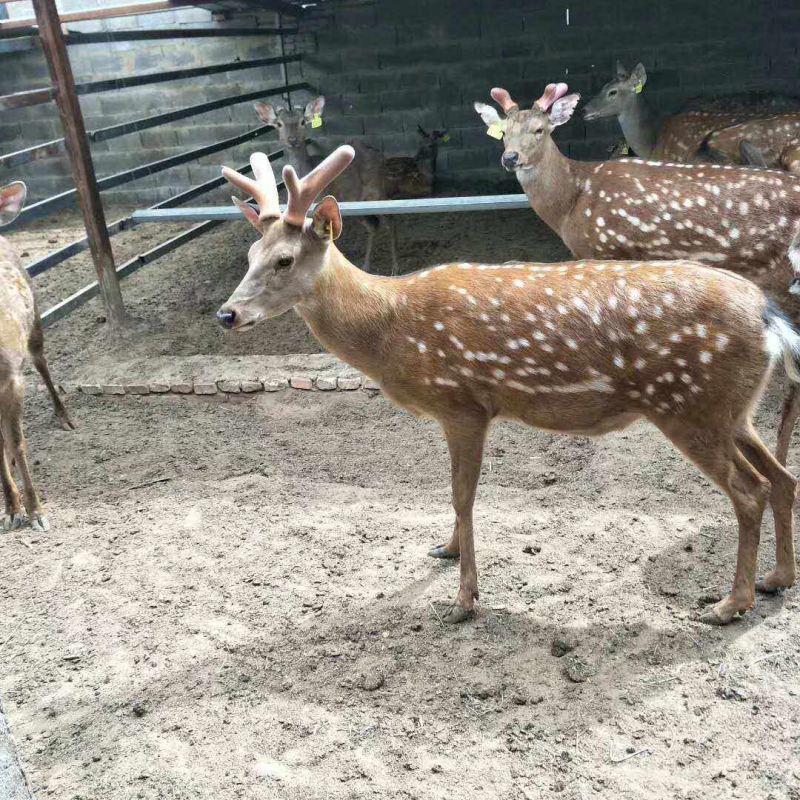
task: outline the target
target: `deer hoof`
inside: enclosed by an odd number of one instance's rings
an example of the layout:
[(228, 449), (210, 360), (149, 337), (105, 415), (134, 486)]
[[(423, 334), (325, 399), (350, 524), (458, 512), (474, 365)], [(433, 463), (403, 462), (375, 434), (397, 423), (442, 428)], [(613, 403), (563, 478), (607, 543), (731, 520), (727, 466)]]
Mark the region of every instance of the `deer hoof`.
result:
[(784, 581), (772, 573), (768, 574), (756, 581), (755, 587), (757, 592), (764, 594), (769, 594), (773, 595), (781, 593), (784, 589), (789, 588), (793, 585), (794, 580), (788, 581)]
[(448, 545), (444, 544), (441, 544), (434, 547), (428, 551), (427, 555), (432, 558), (441, 559), (457, 559), (461, 556), (459, 552), (454, 553), (446, 549)]
[(65, 409), (62, 413), (57, 415), (57, 418), (60, 426), (63, 430), (68, 431), (74, 430), (78, 427), (76, 425)]
[(25, 515), (20, 512), (10, 515), (6, 515), (3, 521), (3, 529), (6, 531), (12, 531), (21, 528), (26, 520)]
[(718, 626), (727, 625), (735, 619), (744, 614), (747, 608), (737, 608), (732, 598), (728, 597), (713, 606), (699, 618), (701, 623)]
[(31, 522), (31, 529), (38, 532), (48, 532), (50, 529), (50, 523), (45, 515), (36, 515)]
[(467, 609), (455, 602), (442, 616), (443, 622), (450, 624), (457, 624), (474, 618), (475, 614), (474, 609)]

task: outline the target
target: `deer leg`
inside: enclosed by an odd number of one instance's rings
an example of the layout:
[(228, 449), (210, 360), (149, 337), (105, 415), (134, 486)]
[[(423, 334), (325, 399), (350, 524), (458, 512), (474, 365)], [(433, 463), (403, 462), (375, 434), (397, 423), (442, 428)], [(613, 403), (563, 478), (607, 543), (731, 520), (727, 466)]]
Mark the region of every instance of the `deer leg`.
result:
[(766, 169), (768, 165), (760, 148), (748, 140), (742, 139), (739, 143), (740, 158), (744, 165), (749, 165), (761, 168)]
[(0, 406), (3, 410), (2, 417), (3, 434), (9, 449), (16, 461), (23, 483), (25, 508), (32, 528), (38, 531), (48, 531), (50, 527), (34, 485), (27, 457), (27, 445), (23, 430), (23, 386), (21, 378), (7, 382), (0, 392)]
[(745, 457), (736, 446), (731, 429), (714, 430), (695, 428), (687, 425), (685, 420), (673, 420), (669, 423), (653, 420), (676, 446), (728, 495), (734, 507), (739, 526), (739, 534), (736, 570), (731, 594), (708, 610), (700, 619), (707, 624), (721, 625), (726, 624), (755, 605), (755, 581), (760, 530), (764, 510), (771, 493), (770, 483)]
[(57, 420), (63, 430), (74, 430), (76, 426), (63, 403), (50, 375), (44, 352), (44, 340), (40, 321), (37, 313), (37, 317), (28, 344), (34, 365), (42, 378), (49, 392)]
[(359, 218), (359, 221), (365, 226), (367, 233), (367, 245), (363, 268), (365, 272), (370, 272), (372, 254), (375, 236), (379, 226), (379, 221), (376, 216), (372, 215)]
[(773, 511), (775, 525), (776, 547), (776, 568), (756, 582), (756, 590), (765, 593), (775, 593), (794, 584), (796, 577), (796, 566), (794, 540), (794, 521), (793, 510), (797, 492), (798, 480), (787, 471), (769, 451), (760, 439), (749, 421), (736, 435), (737, 442), (743, 453), (756, 469), (770, 481), (771, 487), (770, 501)]
[(388, 215), (384, 218), (389, 229), (390, 243), (392, 263), (392, 275), (398, 274), (399, 268), (397, 250), (397, 238), (396, 221), (393, 215)]
[(481, 467), (484, 443), (488, 427), (488, 420), (480, 417), (471, 418), (466, 415), (457, 421), (442, 423), (447, 441), (451, 460), (452, 502), (456, 517), (453, 537), (448, 546), (452, 546), (453, 540), (457, 537), (460, 556), (460, 582), (456, 600), (443, 617), (445, 622), (456, 623), (469, 619), (474, 615), (474, 601), (479, 595), (473, 537), (473, 506)]
[(780, 465), (785, 467), (794, 426), (800, 411), (800, 394), (796, 385), (787, 380), (784, 386), (781, 420), (779, 426), (777, 443), (775, 456)]
[(2, 527), (6, 531), (18, 529), (24, 523), (24, 516), (21, 509), (20, 495), (14, 481), (10, 470), (9, 459), (6, 452), (5, 442), (2, 433), (2, 425), (0, 425), (0, 480), (3, 490), (5, 505), (5, 516)]

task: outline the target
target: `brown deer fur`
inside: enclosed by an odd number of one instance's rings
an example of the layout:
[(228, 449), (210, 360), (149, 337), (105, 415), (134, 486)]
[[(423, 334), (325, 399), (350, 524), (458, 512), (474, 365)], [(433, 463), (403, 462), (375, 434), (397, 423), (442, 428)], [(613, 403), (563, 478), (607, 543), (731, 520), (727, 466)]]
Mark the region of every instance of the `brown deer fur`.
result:
[(745, 141), (756, 147), (763, 156), (766, 167), (786, 170), (800, 177), (800, 112), (794, 112), (752, 120), (716, 131), (707, 138), (706, 145), (712, 156), (730, 163), (745, 163), (741, 156), (741, 142)]
[[(739, 521), (740, 543), (733, 592), (705, 615), (706, 622), (725, 623), (754, 604), (756, 559), (762, 513), (768, 501), (776, 514), (777, 567), (757, 586), (771, 592), (795, 582), (792, 508), (797, 483), (760, 442), (750, 418), (774, 363), (782, 355), (796, 380), (793, 354), (800, 338), (755, 285), (738, 276), (681, 260), (664, 263), (586, 260), (557, 264), (512, 262), (504, 264), (448, 263), (395, 279), (367, 275), (349, 262), (333, 244), (343, 226), (336, 201), (327, 196), (301, 226), (280, 217), (276, 203), (262, 220), (251, 209), (244, 212), (261, 236), (250, 249), (248, 273), (216, 315), (227, 328), (240, 331), (294, 308), (326, 349), (379, 382), (387, 398), (413, 413), (438, 420), (450, 447), (455, 528), (448, 542), (432, 549), (432, 557), (461, 557), (459, 592), (446, 619), (456, 622), (471, 615), (478, 592), (472, 512), (485, 438), (494, 419), (509, 419), (554, 432), (594, 436), (623, 428), (640, 419), (648, 419), (731, 498)], [(351, 161), (354, 151), (343, 146), (305, 180), (328, 183)], [(243, 190), (251, 190), (247, 178), (226, 169), (225, 175)], [(288, 166), (283, 177), (292, 194), (302, 194)]]
[[(24, 379), (23, 371), (26, 355), (30, 355), (49, 392), (58, 420), (66, 431), (75, 427), (52, 381), (44, 354), (42, 328), (32, 289), (27, 273), (6, 239), (0, 236), (0, 475), (5, 503), (5, 516), (3, 527), (7, 530), (19, 528), (25, 522), (19, 493), (11, 474), (11, 465), (15, 462), (23, 480), (24, 490), (24, 504), (31, 526), (38, 531), (49, 531), (49, 525), (33, 482), (27, 455), (27, 446), (23, 430)], [(0, 225), (10, 224), (16, 217), (24, 204), (26, 189), (23, 183), (15, 182), (0, 189)]]

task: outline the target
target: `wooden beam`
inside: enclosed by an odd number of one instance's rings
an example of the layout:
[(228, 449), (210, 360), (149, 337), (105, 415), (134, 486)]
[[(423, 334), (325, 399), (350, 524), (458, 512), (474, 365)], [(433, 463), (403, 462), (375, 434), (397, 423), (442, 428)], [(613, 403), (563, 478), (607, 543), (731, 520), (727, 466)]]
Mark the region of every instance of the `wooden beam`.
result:
[(76, 191), (86, 227), (87, 235), (109, 324), (116, 327), (124, 323), (127, 319), (121, 295), (103, 209), (97, 185), (81, 108), (75, 89), (74, 77), (61, 30), (61, 24), (54, 0), (36, 0), (35, 9), (42, 43), (52, 83), (56, 92), (56, 99), (69, 152)]
[[(84, 95), (146, 85), (179, 79), (183, 80), (196, 77), (272, 65), (301, 60), (301, 54), (291, 56), (277, 57), (231, 62), (209, 66), (116, 78), (80, 84), (73, 84), (78, 95)], [(0, 97), (0, 109), (14, 108), (45, 103), (54, 99), (54, 90), (51, 88), (31, 90)]]
[[(406, 200), (343, 202), (339, 204), (342, 216), (357, 216), (436, 213), (521, 209), (530, 207), (525, 194), (410, 199)], [(237, 219), (241, 217), (241, 213), (234, 206), (204, 207), (173, 209), (147, 209), (136, 211), (131, 216), (137, 223), (152, 222), (167, 222), (212, 220), (221, 221)]]
[[(154, 0), (148, 2), (102, 8), (89, 8), (63, 14), (59, 17), (62, 23), (80, 21), (104, 19), (144, 14), (163, 12), (189, 6), (198, 6), (197, 0)], [(35, 18), (23, 18), (7, 20), (0, 22), (0, 30), (7, 30), (26, 27), (36, 24), (41, 25), (38, 12)], [(34, 8), (38, 1), (34, 0)]]

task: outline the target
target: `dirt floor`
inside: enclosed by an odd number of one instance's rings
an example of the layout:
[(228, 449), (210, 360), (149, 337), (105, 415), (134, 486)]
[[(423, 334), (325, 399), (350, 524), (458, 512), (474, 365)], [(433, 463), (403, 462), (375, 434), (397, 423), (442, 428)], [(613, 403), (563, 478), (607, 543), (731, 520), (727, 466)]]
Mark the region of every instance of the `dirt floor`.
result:
[[(68, 399), (80, 429), (68, 434), (55, 427), (44, 395), (30, 397), (25, 416), (34, 469), (54, 529), (46, 536), (25, 530), (0, 535), (0, 695), (35, 794), (67, 800), (282, 798), (610, 798), (799, 800), (800, 787), (800, 604), (796, 590), (758, 601), (757, 610), (723, 630), (698, 624), (697, 613), (730, 585), (736, 550), (736, 524), (728, 501), (677, 454), (656, 430), (643, 424), (598, 440), (554, 436), (509, 424), (495, 426), (488, 448), (475, 512), (481, 604), (474, 623), (441, 626), (438, 613), (457, 591), (458, 565), (425, 558), (426, 549), (450, 533), (449, 462), (438, 426), (415, 418), (368, 394), (287, 391), (231, 399), (164, 396), (111, 398), (71, 395)], [(276, 354), (319, 350), (293, 314), (239, 336), (224, 335), (212, 318), (243, 272), (251, 228), (238, 222), (224, 226), (129, 278), (122, 289), (140, 328), (110, 341), (96, 301), (47, 331), (47, 349), (57, 378), (83, 363), (159, 354)], [(449, 259), (561, 258), (563, 246), (528, 212), (404, 218), (400, 230), (404, 265), (409, 269)], [(58, 277), (36, 282), (43, 308), (86, 282), (78, 258)], [(115, 238), (119, 260), (170, 235), (161, 225)], [(775, 386), (757, 414), (757, 427), (772, 445), (781, 397)], [(774, 564), (774, 537), (769, 513), (762, 538), (761, 569)], [(359, 225), (343, 244), (354, 255), (364, 250)], [(24, 231), (11, 237), (18, 248), (32, 239)], [(800, 453), (794, 445), (788, 464), (797, 473)]]

